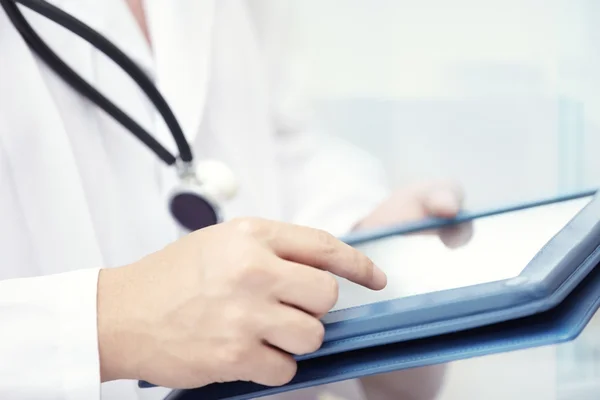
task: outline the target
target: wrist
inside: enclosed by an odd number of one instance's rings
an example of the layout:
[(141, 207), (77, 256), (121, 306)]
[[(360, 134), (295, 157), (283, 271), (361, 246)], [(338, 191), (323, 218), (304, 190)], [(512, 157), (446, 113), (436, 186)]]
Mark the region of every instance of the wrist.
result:
[(131, 339), (130, 330), (127, 326), (130, 320), (127, 316), (128, 296), (127, 286), (131, 282), (127, 276), (127, 267), (103, 269), (99, 272), (98, 284), (97, 309), (98, 339), (101, 381), (105, 382), (124, 379), (137, 379), (137, 370), (134, 357), (136, 353), (130, 354), (135, 341)]

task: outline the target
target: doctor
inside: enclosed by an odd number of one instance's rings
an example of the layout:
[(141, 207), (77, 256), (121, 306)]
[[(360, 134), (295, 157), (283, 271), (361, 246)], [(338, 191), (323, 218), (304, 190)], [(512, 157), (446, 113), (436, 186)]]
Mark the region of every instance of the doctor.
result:
[[(0, 244), (2, 252), (0, 307), (1, 327), (20, 327), (10, 323), (31, 317), (28, 331), (2, 329), (0, 349), (0, 393), (2, 398), (44, 398), (95, 399), (100, 378), (96, 314), (108, 298), (109, 310), (127, 309), (143, 291), (147, 304), (160, 305), (169, 293), (184, 292), (177, 280), (165, 272), (164, 265), (170, 266), (180, 278), (199, 235), (218, 246), (231, 238), (230, 223), (179, 239), (181, 232), (167, 208), (169, 192), (177, 185), (177, 175), (113, 119), (73, 91), (32, 53), (5, 14), (0, 11), (0, 197)], [(267, 3), (238, 0), (151, 0), (56, 0), (50, 1), (100, 32), (131, 56), (154, 80), (174, 110), (198, 159), (219, 159), (233, 170), (240, 184), (237, 196), (222, 205), (225, 221), (241, 216), (253, 216), (315, 227), (339, 235), (348, 231), (432, 215), (452, 216), (461, 208), (461, 193), (449, 184), (435, 183), (390, 194), (380, 167), (359, 150), (339, 141), (317, 141), (295, 109), (292, 83), (287, 79), (283, 38), (279, 29), (284, 20), (275, 1)], [(166, 127), (143, 93), (119, 68), (73, 34), (24, 9), (28, 21), (61, 58), (156, 137), (166, 147), (176, 150)], [(431, 398), (439, 385), (437, 369), (422, 370), (417, 380), (406, 372), (353, 383), (369, 398)], [(138, 391), (133, 381), (114, 381), (102, 385), (102, 399), (161, 398), (161, 389)], [(35, 343), (27, 357), (11, 359), (15, 344)], [(451, 245), (456, 245), (469, 235), (442, 236)], [(117, 276), (106, 289), (102, 276)], [(352, 271), (332, 270), (342, 276), (355, 277)], [(377, 288), (379, 284), (357, 279), (358, 283)], [(97, 285), (96, 267), (105, 268)], [(232, 253), (244, 255), (240, 247), (232, 247)], [(159, 367), (149, 359), (143, 367)], [(127, 321), (137, 316), (130, 308)], [(228, 377), (212, 376), (214, 382)], [(130, 348), (143, 343), (131, 341)], [(104, 326), (98, 315), (98, 329)], [(166, 371), (154, 371), (160, 378)], [(136, 270), (135, 274), (117, 272)]]

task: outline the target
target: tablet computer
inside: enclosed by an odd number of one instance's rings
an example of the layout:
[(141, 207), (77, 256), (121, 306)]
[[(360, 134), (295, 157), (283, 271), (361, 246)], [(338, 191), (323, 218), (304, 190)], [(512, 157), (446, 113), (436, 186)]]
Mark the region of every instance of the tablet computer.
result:
[(395, 240), (393, 236), (381, 239), (356, 241), (354, 245), (370, 256), (388, 275), (388, 287), (380, 292), (374, 292), (341, 280), (340, 298), (334, 310), (323, 318), (326, 329), (325, 343), (319, 351), (297, 358), (302, 360), (340, 352), (444, 334), (510, 320), (542, 312), (558, 305), (573, 288), (594, 268), (600, 257), (600, 200), (589, 193), (525, 207), (517, 206), (503, 212), (488, 211), (472, 219), (475, 233), (470, 243), (458, 249), (447, 249), (433, 235), (418, 235), (418, 230), (411, 231), (414, 235)]
[[(340, 297), (335, 309), (323, 318), (326, 333), (322, 349), (298, 358), (298, 372), (293, 381), (283, 387), (269, 388), (249, 382), (214, 384), (193, 390), (173, 391), (167, 399), (229, 399), (244, 400), (317, 385), (500, 352), (551, 344), (572, 339), (582, 330), (600, 304), (600, 198), (589, 192), (481, 212), (463, 213), (453, 221), (425, 221), (375, 232), (364, 232), (346, 240), (370, 256), (388, 275), (388, 287), (379, 293), (340, 279)], [(434, 235), (420, 235), (421, 229), (434, 229), (473, 220), (474, 236), (470, 243), (458, 249), (446, 249)]]

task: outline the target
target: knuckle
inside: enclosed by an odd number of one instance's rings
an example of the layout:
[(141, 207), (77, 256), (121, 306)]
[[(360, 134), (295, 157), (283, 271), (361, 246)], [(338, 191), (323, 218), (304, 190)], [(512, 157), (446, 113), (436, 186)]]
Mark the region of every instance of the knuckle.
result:
[(242, 217), (232, 220), (231, 223), (236, 231), (242, 234), (252, 236), (260, 236), (265, 230), (267, 224), (262, 220), (258, 218), (248, 217)]
[(324, 293), (327, 309), (324, 311), (327, 312), (336, 305), (339, 297), (339, 283), (337, 279), (331, 274), (325, 273), (324, 281), (326, 282), (326, 287)]
[(336, 250), (336, 239), (333, 235), (328, 232), (321, 230), (317, 230), (317, 239), (319, 243), (322, 253), (326, 256), (330, 255), (335, 254)]
[(334, 275), (328, 272), (320, 272), (319, 286), (320, 300), (316, 312), (320, 314), (324, 314), (330, 311), (334, 307), (338, 300), (339, 296), (339, 284), (338, 280), (334, 276)]
[(295, 376), (297, 372), (297, 364), (294, 360), (290, 358), (280, 365), (275, 374), (273, 374), (273, 379), (272, 384), (275, 386), (282, 386), (287, 384), (292, 381)]
[(247, 362), (251, 353), (248, 346), (244, 342), (236, 341), (228, 346), (224, 347), (220, 353), (220, 357), (221, 364), (225, 366), (230, 367), (236, 368), (243, 364)]
[(354, 255), (354, 259), (352, 260), (352, 264), (355, 268), (352, 269), (352, 274), (351, 279), (357, 281), (362, 281), (369, 280), (372, 278), (374, 271), (374, 265), (372, 261), (361, 253), (355, 250)]
[(249, 262), (245, 263), (237, 270), (236, 281), (239, 285), (250, 288), (269, 286), (275, 284), (276, 277), (272, 267), (271, 269), (268, 264), (258, 261), (254, 262)]
[(221, 314), (224, 320), (225, 326), (233, 333), (243, 334), (247, 330), (248, 320), (248, 312), (245, 306), (238, 302), (239, 303), (232, 304), (227, 307), (223, 307)]
[(316, 351), (320, 349), (323, 343), (324, 338), (325, 334), (325, 330), (324, 326), (321, 322), (316, 319), (313, 319), (314, 323), (312, 323), (306, 334), (306, 347), (307, 345), (306, 353), (311, 353)]

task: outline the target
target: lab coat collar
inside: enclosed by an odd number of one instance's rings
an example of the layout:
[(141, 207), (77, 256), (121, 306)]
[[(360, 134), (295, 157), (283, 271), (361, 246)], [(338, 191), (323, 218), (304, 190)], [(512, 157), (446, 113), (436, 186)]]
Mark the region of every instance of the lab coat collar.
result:
[(101, 2), (94, 0), (88, 0), (88, 7), (96, 7), (98, 14), (102, 15), (103, 21), (102, 26), (103, 34), (129, 56), (151, 79), (155, 79), (155, 72), (152, 51), (134, 17), (127, 5), (125, 0), (102, 0)]
[[(216, 0), (145, 0), (146, 19), (151, 39), (151, 46), (147, 41), (124, 0), (52, 0), (52, 2), (98, 30), (116, 45), (138, 64), (154, 82), (172, 109), (189, 141), (193, 143), (199, 130), (204, 110), (208, 87), (211, 58), (213, 25), (215, 14)], [(157, 138), (168, 148), (175, 151), (173, 140), (162, 119), (157, 117)], [(92, 75), (90, 84), (95, 82)]]
[(199, 129), (205, 105), (208, 87), (210, 63), (211, 63), (212, 37), (215, 8), (215, 0), (146, 0), (146, 14), (150, 32), (157, 86), (174, 111), (189, 141), (193, 142)]

